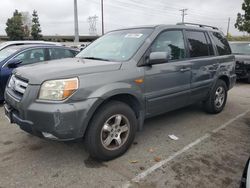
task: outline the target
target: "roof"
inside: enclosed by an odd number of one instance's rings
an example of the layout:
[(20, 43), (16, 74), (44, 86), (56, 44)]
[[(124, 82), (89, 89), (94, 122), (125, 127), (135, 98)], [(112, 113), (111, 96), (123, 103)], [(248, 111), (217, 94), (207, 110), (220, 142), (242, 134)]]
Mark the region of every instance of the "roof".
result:
[(156, 28), (160, 28), (165, 29), (163, 28), (170, 29), (168, 28), (173, 29), (177, 28), (182, 29), (187, 29), (202, 30), (206, 31), (210, 30), (211, 31), (215, 31), (220, 32), (218, 28), (213, 26), (205, 25), (201, 24), (187, 23), (179, 23), (175, 25), (174, 24), (170, 25), (165, 24), (151, 25), (134, 26), (134, 27), (123, 28), (115, 30), (114, 31), (124, 30), (131, 29), (137, 29), (150, 28), (154, 29)]
[(19, 45), (34, 44), (43, 44), (50, 45), (63, 46), (59, 43), (54, 42), (40, 41), (9, 41), (7, 42), (1, 43), (0, 46), (0, 50), (1, 50), (7, 47), (15, 45)]
[(10, 46), (6, 48), (10, 49), (14, 49), (18, 51), (19, 51), (32, 48), (42, 48), (40, 47), (45, 48), (57, 48), (68, 49), (76, 51), (78, 50), (76, 49), (63, 46), (58, 46), (39, 44), (27, 44), (29, 45), (24, 45)]
[(2, 43), (2, 45), (8, 45), (23, 44), (35, 44), (39, 43), (44, 44), (57, 45), (61, 45), (60, 43), (54, 42), (41, 41), (37, 40), (25, 40), (23, 41), (10, 41)]

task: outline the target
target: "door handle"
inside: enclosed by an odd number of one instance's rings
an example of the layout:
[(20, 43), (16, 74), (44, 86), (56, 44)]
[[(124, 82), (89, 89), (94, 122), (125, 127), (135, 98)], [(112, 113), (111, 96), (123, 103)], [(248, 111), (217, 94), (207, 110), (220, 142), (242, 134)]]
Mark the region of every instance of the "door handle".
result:
[(180, 72), (186, 72), (191, 70), (191, 68), (189, 67), (187, 68), (182, 68), (181, 67)]

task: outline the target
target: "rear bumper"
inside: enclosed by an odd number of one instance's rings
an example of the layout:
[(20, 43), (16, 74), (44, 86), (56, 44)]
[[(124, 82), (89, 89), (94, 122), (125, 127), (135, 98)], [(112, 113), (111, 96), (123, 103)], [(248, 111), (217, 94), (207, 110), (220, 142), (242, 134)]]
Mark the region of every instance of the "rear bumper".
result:
[(10, 97), (6, 92), (5, 97), (5, 113), (10, 121), (10, 123), (14, 123), (20, 126), (21, 129), (31, 134), (42, 137), (46, 137), (59, 140), (71, 140), (83, 137), (85, 131), (92, 113), (90, 108), (95, 104), (98, 99), (96, 98), (83, 101), (74, 102), (68, 103), (60, 103), (58, 104), (35, 102), (27, 106), (25, 106), (20, 103), (16, 105), (10, 101), (15, 100)]

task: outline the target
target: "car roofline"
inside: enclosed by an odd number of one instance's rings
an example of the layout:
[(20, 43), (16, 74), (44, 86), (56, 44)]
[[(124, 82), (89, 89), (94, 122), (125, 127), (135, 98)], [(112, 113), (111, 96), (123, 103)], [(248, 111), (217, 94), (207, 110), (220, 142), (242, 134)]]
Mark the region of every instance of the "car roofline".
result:
[(125, 30), (140, 29), (158, 29), (156, 28), (163, 29), (187, 29), (201, 31), (207, 31), (218, 32), (220, 33), (223, 32), (218, 29), (214, 29), (217, 27), (212, 28), (212, 25), (210, 29), (210, 27), (196, 27), (200, 24), (196, 24), (197, 26), (188, 25), (180, 24), (174, 24), (170, 25), (164, 24), (160, 24), (156, 25), (146, 25), (130, 27), (126, 27), (113, 30), (106, 33), (106, 34), (112, 32)]

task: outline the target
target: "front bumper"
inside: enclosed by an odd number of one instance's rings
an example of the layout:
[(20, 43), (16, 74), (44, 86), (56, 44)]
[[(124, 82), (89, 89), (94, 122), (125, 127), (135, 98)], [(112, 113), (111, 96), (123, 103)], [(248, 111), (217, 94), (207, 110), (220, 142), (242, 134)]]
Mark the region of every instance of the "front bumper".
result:
[(63, 103), (44, 103), (37, 101), (35, 101), (28, 105), (25, 105), (20, 102), (16, 101), (7, 91), (5, 94), (5, 114), (11, 122), (9, 123), (14, 123), (20, 126), (21, 129), (31, 134), (42, 137), (47, 136), (59, 140), (71, 140), (83, 137), (85, 131), (89, 120), (92, 115), (92, 108), (97, 101), (97, 98), (89, 99), (82, 101)]

